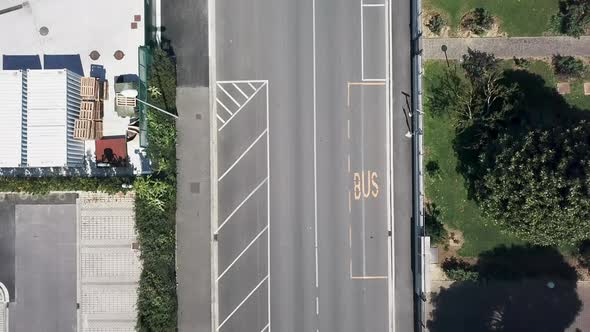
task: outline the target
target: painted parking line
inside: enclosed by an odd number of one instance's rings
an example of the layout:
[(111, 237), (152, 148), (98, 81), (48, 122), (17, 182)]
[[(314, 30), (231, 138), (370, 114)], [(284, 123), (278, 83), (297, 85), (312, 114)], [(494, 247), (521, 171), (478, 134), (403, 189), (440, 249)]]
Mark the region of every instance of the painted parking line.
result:
[[(254, 195), (266, 186), (266, 192), (267, 217), (266, 224), (249, 242), (225, 268), (220, 274), (216, 270), (215, 283), (218, 297), (219, 295), (219, 284), (224, 280), (231, 280), (233, 275), (239, 271), (235, 266), (246, 259), (248, 251), (262, 240), (266, 233), (267, 257), (266, 275), (235, 308), (228, 307), (226, 312), (232, 310), (214, 329), (218, 331), (229, 322), (239, 310), (265, 282), (270, 284), (270, 162), (269, 147), (270, 141), (269, 118), (269, 90), (268, 81), (262, 80), (241, 80), (239, 81), (219, 81), (216, 85), (219, 91), (216, 99), (217, 105), (225, 110), (216, 116), (221, 124), (218, 130), (218, 135), (223, 135), (223, 129), (256, 97), (262, 98), (266, 97), (266, 127), (232, 163), (218, 178), (218, 184), (227, 176), (254, 147), (265, 143), (260, 141), (265, 139), (266, 158), (267, 164), (266, 177), (236, 206), (216, 229), (213, 234), (218, 235), (229, 222), (237, 218), (238, 211), (251, 202)], [(271, 332), (270, 285), (267, 285), (268, 315), (268, 321), (261, 331)], [(231, 290), (241, 286), (236, 284), (226, 285), (222, 287)], [(241, 119), (234, 123), (234, 127), (239, 127)], [(225, 242), (220, 241), (217, 246), (223, 246)], [(226, 326), (240, 323), (235, 321)], [(232, 177), (236, 174), (232, 172)], [(224, 144), (232, 144), (227, 142)]]
[(262, 235), (268, 230), (268, 225), (262, 229), (256, 236), (242, 251), (226, 268), (217, 278), (216, 281), (218, 282), (231, 268), (242, 256), (260, 237)]
[(235, 314), (238, 310), (256, 291), (261, 285), (269, 279), (270, 275), (271, 274), (267, 274), (266, 277), (261, 280), (252, 290), (228, 316), (222, 321), (217, 328), (218, 332), (224, 324)]
[(217, 229), (215, 233), (217, 234), (223, 227), (234, 215), (262, 186), (267, 183), (267, 182), (269, 178), (268, 175), (256, 188), (252, 190), (244, 200), (226, 217), (222, 223)]
[[(389, 60), (386, 55), (385, 47), (387, 46), (389, 32), (387, 29), (387, 7), (385, 3), (366, 3), (362, 0), (360, 2), (360, 3), (361, 57), (361, 80), (364, 81), (386, 82), (387, 68)], [(365, 38), (367, 31), (365, 21), (370, 22), (379, 22), (379, 16), (383, 16), (384, 27), (383, 32), (383, 38), (370, 34)], [(383, 77), (377, 77), (382, 73), (371, 72), (367, 73), (367, 64), (379, 63), (383, 65)], [(369, 50), (379, 50), (378, 51), (373, 54), (369, 52), (370, 60), (378, 60), (376, 61), (366, 61), (367, 55), (365, 49)], [(366, 20), (364, 15), (378, 15), (370, 19)], [(376, 43), (374, 42), (381, 39), (382, 42)], [(383, 13), (379, 12), (383, 9)], [(383, 46), (383, 51), (380, 50)], [(366, 44), (367, 41), (369, 45)]]
[(268, 132), (268, 128), (266, 128), (248, 147), (232, 164), (218, 179), (218, 182), (221, 182), (223, 179), (237, 164), (256, 144), (262, 138), (266, 136)]
[[(231, 114), (227, 118), (218, 114), (218, 118), (222, 125), (217, 130), (221, 132), (229, 122), (253, 100), (262, 90), (266, 90), (268, 95), (268, 81), (262, 80), (246, 80), (244, 81), (221, 81), (217, 82), (217, 87), (220, 91), (216, 99), (216, 103), (228, 113)], [(225, 103), (221, 100), (223, 99), (230, 100)], [(234, 94), (230, 90), (230, 86), (235, 92)], [(244, 97), (246, 101), (240, 102), (239, 100), (243, 99)]]

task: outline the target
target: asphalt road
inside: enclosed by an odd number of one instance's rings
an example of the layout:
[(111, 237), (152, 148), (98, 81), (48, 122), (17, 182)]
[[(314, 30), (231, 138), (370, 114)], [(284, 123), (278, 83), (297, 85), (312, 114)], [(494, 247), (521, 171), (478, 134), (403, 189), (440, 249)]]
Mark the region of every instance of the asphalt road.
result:
[[(381, 82), (388, 76), (386, 7), (378, 0), (366, 0), (363, 8), (360, 1), (322, 0), (299, 1), (281, 0), (217, 0), (215, 8), (217, 81), (231, 81), (239, 87), (217, 83), (219, 127), (224, 127), (219, 133), (219, 217), (217, 222), (219, 254), (218, 284), (218, 322), (221, 331), (261, 331), (269, 328), (276, 331), (388, 331), (392, 320), (396, 331), (413, 330), (411, 259), (411, 173), (410, 142), (404, 135), (408, 130), (402, 109), (406, 104), (403, 93), (410, 91), (409, 4), (393, 2), (391, 81)], [(265, 89), (254, 96), (258, 84), (249, 92), (243, 80), (268, 82)]]
[[(212, 8), (205, 0), (186, 0), (162, 3), (163, 37), (170, 41), (177, 62), (178, 82), (178, 159), (179, 175), (177, 229), (179, 331), (211, 331), (212, 316), (220, 331), (386, 331), (388, 322), (398, 331), (413, 330), (413, 292), (411, 268), (411, 149), (403, 107), (407, 109), (404, 93), (410, 92), (409, 2), (390, 2), (392, 46), (389, 69), (384, 62), (385, 17), (380, 15), (382, 0), (366, 0), (361, 17), (361, 1), (317, 0), (300, 1), (280, 0), (217, 0)], [(390, 68), (391, 86), (353, 86), (349, 91), (347, 83), (384, 78)], [(267, 86), (237, 83), (241, 91), (226, 83), (227, 94), (209, 81), (263, 80)], [(207, 113), (214, 91), (222, 103), (234, 112), (244, 106), (235, 117), (217, 104), (218, 114)], [(355, 173), (365, 174), (362, 198), (355, 200)], [(217, 135), (209, 135), (217, 114), (218, 128), (229, 122)], [(218, 167), (210, 170), (209, 147), (217, 158)], [(218, 189), (219, 201), (209, 201), (210, 189)], [(220, 176), (228, 172), (217, 184), (209, 182), (209, 175)], [(215, 35), (208, 35), (208, 24), (215, 28)], [(388, 236), (387, 229), (393, 230), (393, 242)], [(217, 78), (210, 78), (209, 70), (215, 71)], [(217, 252), (217, 260), (209, 260)]]

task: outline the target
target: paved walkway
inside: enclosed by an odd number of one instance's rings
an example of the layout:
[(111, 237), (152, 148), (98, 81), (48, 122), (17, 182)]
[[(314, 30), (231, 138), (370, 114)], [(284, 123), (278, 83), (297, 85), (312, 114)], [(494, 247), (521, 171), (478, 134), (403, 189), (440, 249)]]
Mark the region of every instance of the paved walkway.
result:
[(590, 36), (584, 36), (579, 39), (568, 37), (557, 36), (555, 37), (519, 37), (507, 38), (503, 37), (493, 38), (423, 38), (423, 45), (424, 55), (426, 59), (445, 59), (444, 53), (441, 49), (442, 44), (447, 46), (447, 54), (449, 59), (459, 59), (462, 55), (466, 53), (468, 47), (479, 50), (494, 53), (498, 58), (527, 57), (547, 57), (557, 53), (564, 55), (581, 56), (590, 56)]

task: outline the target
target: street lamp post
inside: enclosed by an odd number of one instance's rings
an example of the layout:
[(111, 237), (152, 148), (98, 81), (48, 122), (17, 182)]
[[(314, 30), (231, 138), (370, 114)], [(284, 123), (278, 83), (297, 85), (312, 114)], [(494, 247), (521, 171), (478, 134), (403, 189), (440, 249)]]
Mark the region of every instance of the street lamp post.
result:
[(450, 66), (447, 54), (447, 49), (448, 49), (446, 45), (444, 43), (441, 47), (441, 49), (443, 52), (445, 56), (446, 62), (448, 67), (450, 67)]

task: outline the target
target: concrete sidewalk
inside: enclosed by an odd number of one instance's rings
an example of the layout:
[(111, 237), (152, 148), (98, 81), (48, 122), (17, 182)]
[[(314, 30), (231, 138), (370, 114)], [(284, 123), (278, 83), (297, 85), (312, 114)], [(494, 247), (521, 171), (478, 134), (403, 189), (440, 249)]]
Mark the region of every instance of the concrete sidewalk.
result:
[(177, 1), (162, 1), (162, 14), (163, 42), (170, 42), (177, 63), (177, 98), (176, 103), (179, 116), (177, 123), (177, 212), (176, 217), (177, 261), (178, 331), (212, 331), (211, 254), (211, 196), (210, 147), (209, 62), (208, 0), (179, 0)]
[(445, 54), (441, 49), (442, 45), (447, 45), (447, 55), (449, 59), (459, 59), (470, 48), (495, 54), (497, 58), (528, 57), (548, 57), (558, 53), (562, 55), (581, 56), (590, 56), (590, 36), (583, 36), (578, 39), (576, 38), (560, 36), (552, 37), (521, 37), (507, 38), (503, 37), (493, 38), (423, 38), (423, 51), (426, 59), (445, 59)]

